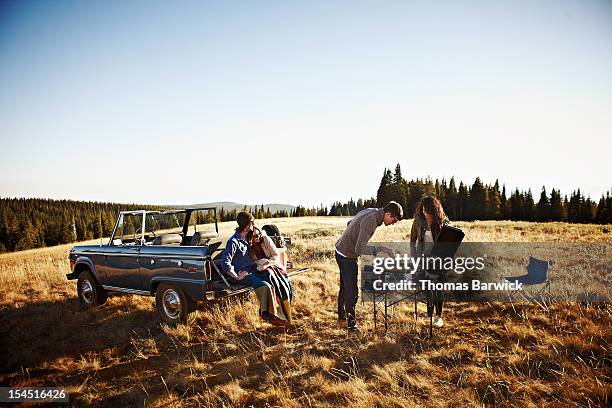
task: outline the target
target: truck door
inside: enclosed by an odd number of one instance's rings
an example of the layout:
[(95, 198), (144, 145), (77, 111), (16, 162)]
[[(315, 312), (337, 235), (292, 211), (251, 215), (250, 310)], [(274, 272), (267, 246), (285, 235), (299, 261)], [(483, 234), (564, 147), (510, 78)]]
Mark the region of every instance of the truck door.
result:
[(191, 246), (192, 236), (195, 231), (194, 228), (188, 229), (184, 227), (187, 220), (185, 211), (173, 211), (175, 212), (148, 213), (145, 220), (146, 234), (150, 241), (149, 245), (141, 246), (140, 257), (140, 266), (141, 290), (149, 291), (151, 287), (151, 281), (155, 278), (169, 278), (178, 280), (185, 283), (192, 282), (203, 285), (204, 257), (204, 248)]
[(116, 288), (138, 290), (140, 289), (140, 264), (139, 260), (141, 247), (144, 237), (144, 233), (142, 228), (144, 212), (136, 212), (134, 213), (122, 213), (116, 227), (115, 232), (102, 261), (104, 265), (102, 285), (109, 289)]

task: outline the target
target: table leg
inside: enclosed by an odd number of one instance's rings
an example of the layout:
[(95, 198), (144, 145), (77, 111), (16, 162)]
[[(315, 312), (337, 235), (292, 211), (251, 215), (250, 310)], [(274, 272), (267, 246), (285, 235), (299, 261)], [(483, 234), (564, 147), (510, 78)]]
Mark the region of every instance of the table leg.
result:
[(385, 334), (386, 334), (388, 327), (387, 321), (388, 321), (387, 298), (387, 294), (385, 291), (384, 298), (384, 322)]
[(376, 295), (374, 291), (372, 294), (373, 300), (374, 315), (374, 319), (375, 331), (377, 328), (377, 312)]
[(415, 293), (414, 298), (414, 308), (415, 332), (418, 328), (418, 318), (417, 309), (418, 303), (417, 296)]

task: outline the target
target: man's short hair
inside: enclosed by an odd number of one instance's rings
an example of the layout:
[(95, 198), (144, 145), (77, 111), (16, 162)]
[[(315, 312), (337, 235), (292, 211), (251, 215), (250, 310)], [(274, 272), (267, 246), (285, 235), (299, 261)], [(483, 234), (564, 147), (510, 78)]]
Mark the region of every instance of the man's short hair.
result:
[(246, 211), (242, 211), (237, 214), (237, 218), (236, 220), (238, 224), (238, 228), (235, 229), (238, 231), (242, 231), (248, 226), (250, 222), (254, 220), (254, 219), (253, 215)]
[(384, 211), (389, 213), (398, 220), (401, 220), (403, 217), (403, 210), (402, 206), (398, 203), (394, 201), (390, 201), (389, 203), (385, 205), (383, 209)]

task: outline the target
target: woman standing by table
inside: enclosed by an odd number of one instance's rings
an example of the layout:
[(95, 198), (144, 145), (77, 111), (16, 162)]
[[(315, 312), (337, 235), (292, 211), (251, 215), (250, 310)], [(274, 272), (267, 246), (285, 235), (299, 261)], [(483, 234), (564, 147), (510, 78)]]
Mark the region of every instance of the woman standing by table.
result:
[[(420, 202), (415, 211), (410, 237), (411, 254), (414, 258), (423, 255), (428, 256), (444, 225), (448, 224), (448, 219), (445, 214), (441, 204), (439, 200), (432, 196), (425, 196)], [(432, 294), (433, 301), (428, 303), (428, 317), (432, 316), (434, 307), (436, 315), (433, 322), (434, 327), (443, 327), (442, 313), (443, 301), (443, 291), (438, 290), (434, 290)]]

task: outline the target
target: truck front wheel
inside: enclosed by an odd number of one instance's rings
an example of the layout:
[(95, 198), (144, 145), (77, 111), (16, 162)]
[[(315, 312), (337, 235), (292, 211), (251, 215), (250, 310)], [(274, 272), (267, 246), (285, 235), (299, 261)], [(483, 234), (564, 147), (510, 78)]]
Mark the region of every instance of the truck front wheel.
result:
[(187, 320), (187, 316), (193, 309), (191, 300), (186, 296), (182, 290), (171, 284), (165, 283), (161, 283), (157, 289), (156, 294), (156, 308), (162, 320), (171, 325), (175, 325), (179, 323), (185, 323)]
[(83, 308), (92, 308), (104, 304), (107, 299), (107, 294), (96, 281), (90, 271), (83, 271), (79, 276), (77, 282), (77, 290), (79, 305)]

